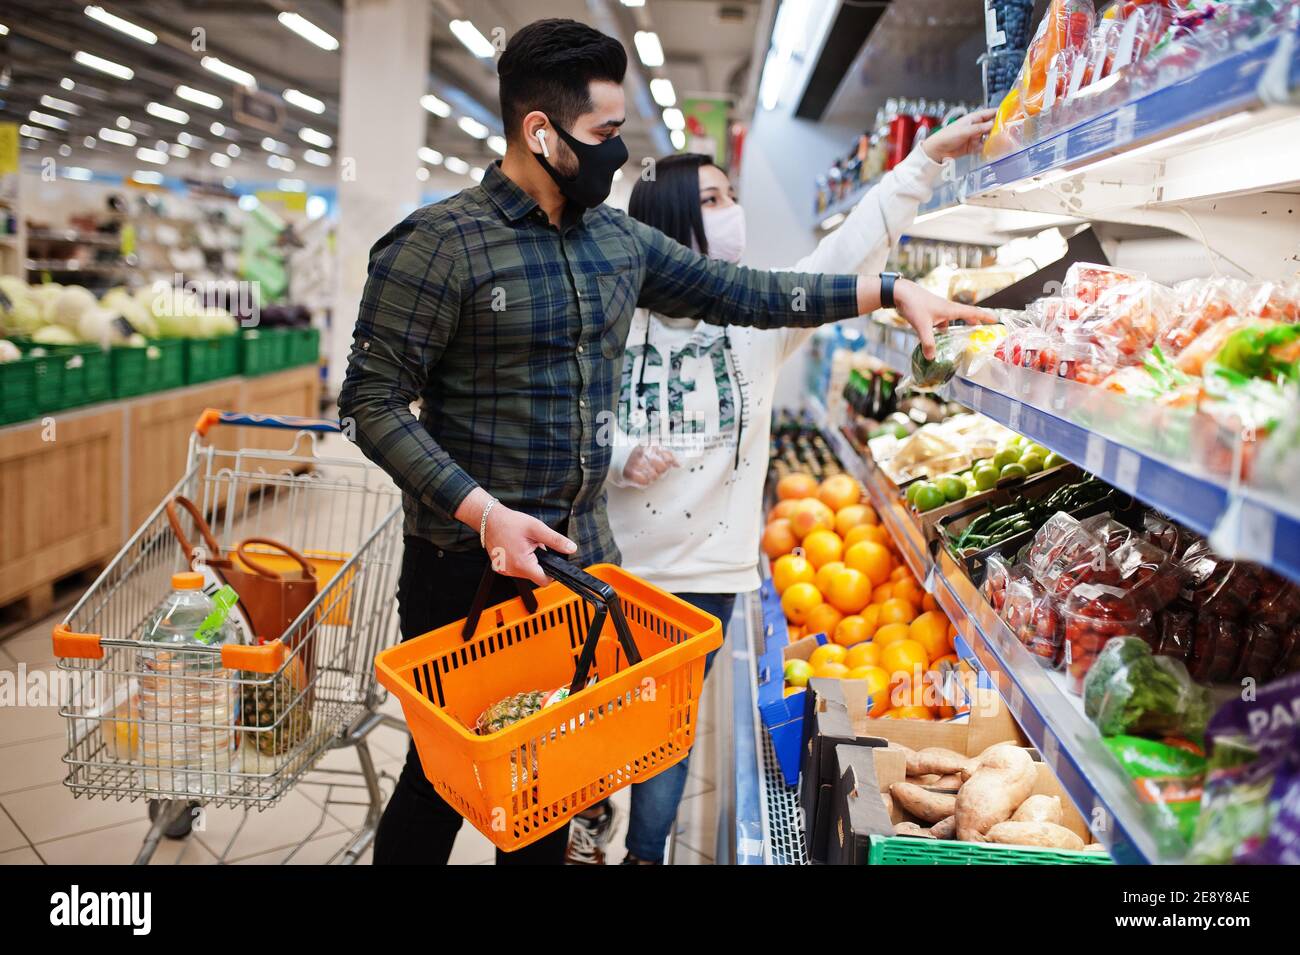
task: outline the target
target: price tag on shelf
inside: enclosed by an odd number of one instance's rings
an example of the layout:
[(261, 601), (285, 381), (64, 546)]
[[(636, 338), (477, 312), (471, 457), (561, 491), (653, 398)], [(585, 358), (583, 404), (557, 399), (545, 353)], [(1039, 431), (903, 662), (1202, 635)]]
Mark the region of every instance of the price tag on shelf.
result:
[(1020, 431), (1021, 413), (1022, 406), (1019, 401), (1009, 400), (1008, 421), (1007, 425), (1012, 431)]
[(1114, 141), (1116, 145), (1126, 144), (1133, 139), (1136, 114), (1136, 107), (1131, 103), (1118, 109), (1115, 116)]
[(978, 387), (972, 387), (969, 405), (973, 411), (981, 412), (983, 403), (983, 390)]
[(1090, 434), (1087, 439), (1083, 468), (1089, 473), (1100, 476), (1104, 468), (1106, 445), (1104, 440), (1098, 435)]
[(1276, 530), (1276, 514), (1257, 503), (1243, 498), (1231, 498), (1211, 537), (1211, 544), (1234, 556), (1267, 564), (1273, 562)]
[(1129, 450), (1120, 448), (1117, 453), (1115, 473), (1115, 485), (1129, 494), (1134, 494), (1137, 489), (1141, 465), (1141, 459), (1137, 454)]
[(1050, 729), (1044, 727), (1044, 737), (1041, 749), (1043, 760), (1055, 773), (1059, 764), (1059, 744), (1057, 739)]
[(990, 6), (986, 0), (985, 11), (986, 45), (989, 50), (993, 50), (1004, 45), (1006, 41), (1005, 33), (998, 28), (996, 10)]
[(1007, 700), (1008, 706), (1012, 713), (1018, 717), (1022, 713), (1024, 702), (1024, 697), (1018, 685), (1013, 680), (1008, 687)]

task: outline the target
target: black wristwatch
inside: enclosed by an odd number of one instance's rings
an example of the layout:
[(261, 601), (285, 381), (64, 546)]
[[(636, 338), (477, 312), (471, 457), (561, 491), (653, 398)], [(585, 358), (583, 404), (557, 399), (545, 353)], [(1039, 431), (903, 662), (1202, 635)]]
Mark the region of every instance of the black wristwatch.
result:
[(896, 281), (903, 276), (898, 272), (892, 271), (886, 271), (879, 274), (880, 283), (880, 299), (882, 308), (895, 308), (894, 288)]

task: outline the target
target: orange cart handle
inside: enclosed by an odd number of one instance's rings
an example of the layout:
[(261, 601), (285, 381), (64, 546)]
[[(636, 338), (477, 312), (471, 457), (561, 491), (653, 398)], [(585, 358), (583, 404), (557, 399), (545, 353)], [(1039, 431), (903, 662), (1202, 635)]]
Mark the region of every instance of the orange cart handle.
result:
[(99, 634), (78, 633), (70, 631), (65, 624), (59, 624), (53, 628), (53, 651), (58, 658), (87, 659), (103, 659), (104, 653)]
[(212, 427), (219, 424), (272, 429), (334, 433), (342, 432), (338, 421), (323, 418), (280, 415), (259, 414), (225, 411), (213, 408), (207, 408), (201, 413), (194, 426), (195, 432), (204, 437)]

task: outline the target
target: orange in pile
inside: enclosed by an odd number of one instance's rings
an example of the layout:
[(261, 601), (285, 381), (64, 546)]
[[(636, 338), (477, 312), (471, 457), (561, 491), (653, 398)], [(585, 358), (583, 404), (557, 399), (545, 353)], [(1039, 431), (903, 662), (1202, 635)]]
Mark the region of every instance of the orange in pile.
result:
[[(778, 502), (768, 514), (761, 545), (771, 562), (773, 583), (781, 599), (792, 642), (806, 635), (825, 633), (828, 642), (816, 649), (808, 662), (814, 676), (866, 681), (870, 698), (869, 713), (874, 717), (934, 720), (952, 717), (956, 711), (938, 690), (950, 670), (967, 668), (955, 655), (956, 630), (935, 601), (916, 580), (854, 478), (840, 473), (819, 483), (808, 474), (790, 474), (777, 483)], [(786, 695), (803, 689), (801, 683), (786, 686)]]

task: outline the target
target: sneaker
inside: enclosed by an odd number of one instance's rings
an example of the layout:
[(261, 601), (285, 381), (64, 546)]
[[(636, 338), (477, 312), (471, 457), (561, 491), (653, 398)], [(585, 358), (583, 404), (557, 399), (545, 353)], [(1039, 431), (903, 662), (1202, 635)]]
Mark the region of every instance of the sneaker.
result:
[(663, 862), (655, 862), (642, 859), (628, 853), (619, 865), (661, 865)]
[(607, 800), (585, 811), (593, 815), (577, 814), (571, 819), (569, 841), (566, 853), (566, 864), (596, 866), (605, 864), (605, 847), (612, 837), (615, 818), (615, 807)]

